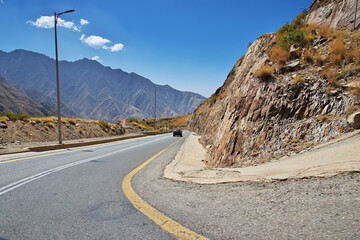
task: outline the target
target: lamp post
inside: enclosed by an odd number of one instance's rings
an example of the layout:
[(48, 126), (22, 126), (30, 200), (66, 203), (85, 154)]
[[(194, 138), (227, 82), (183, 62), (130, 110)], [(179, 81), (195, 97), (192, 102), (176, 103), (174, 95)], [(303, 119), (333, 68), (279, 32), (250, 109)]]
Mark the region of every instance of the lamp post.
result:
[(73, 12), (76, 10), (69, 10), (64, 12), (58, 13), (54, 12), (54, 19), (55, 37), (55, 41), (56, 59), (56, 67), (57, 85), (57, 97), (58, 115), (58, 132), (59, 144), (62, 144), (61, 127), (61, 118), (60, 101), (60, 97), (59, 78), (58, 59), (57, 34), (57, 20), (60, 15), (67, 13)]

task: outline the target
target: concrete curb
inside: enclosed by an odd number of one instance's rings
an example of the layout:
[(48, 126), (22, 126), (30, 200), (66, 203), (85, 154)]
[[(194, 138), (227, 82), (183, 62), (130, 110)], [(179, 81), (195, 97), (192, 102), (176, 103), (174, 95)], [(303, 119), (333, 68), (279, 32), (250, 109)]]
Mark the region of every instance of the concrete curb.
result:
[(106, 143), (117, 141), (125, 140), (135, 138), (145, 137), (148, 136), (164, 134), (168, 133), (170, 132), (144, 132), (143, 134), (128, 136), (119, 137), (115, 138), (111, 138), (99, 140), (84, 142), (67, 143), (63, 144), (57, 144), (41, 146), (31, 147), (20, 149), (11, 150), (4, 148), (0, 148), (0, 155), (8, 154), (12, 154), (30, 152), (41, 152), (45, 151), (54, 150), (64, 149), (78, 147), (87, 146)]
[[(245, 182), (249, 181), (258, 182), (272, 182), (288, 180), (297, 180), (315, 177), (328, 177), (349, 172), (360, 172), (360, 149), (358, 148), (360, 140), (360, 131), (356, 131), (344, 135), (327, 143), (319, 145), (318, 147), (306, 152), (270, 162), (261, 165), (239, 168), (215, 168), (211, 169), (201, 166), (201, 160), (205, 158), (206, 151), (196, 138), (189, 138), (183, 144), (174, 160), (166, 166), (163, 172), (163, 177), (170, 180), (188, 182), (202, 184), (214, 184), (234, 182)], [(195, 160), (192, 155), (197, 155)], [(193, 162), (198, 162), (198, 165)], [(347, 141), (345, 145), (343, 143)]]
[(29, 151), (35, 152), (39, 152), (51, 150), (55, 150), (62, 149), (78, 147), (85, 146), (100, 144), (106, 143), (123, 140), (135, 138), (145, 137), (148, 135), (136, 135), (132, 136), (122, 137), (116, 138), (99, 140), (88, 142), (83, 142), (64, 144), (59, 144), (46, 146), (32, 147), (29, 148)]

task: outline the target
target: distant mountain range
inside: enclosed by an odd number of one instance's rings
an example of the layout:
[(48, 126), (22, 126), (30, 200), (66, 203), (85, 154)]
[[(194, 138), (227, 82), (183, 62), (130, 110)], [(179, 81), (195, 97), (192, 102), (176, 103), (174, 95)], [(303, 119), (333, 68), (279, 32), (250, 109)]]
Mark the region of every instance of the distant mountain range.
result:
[(10, 112), (17, 113), (23, 112), (33, 116), (38, 115), (56, 115), (56, 110), (48, 104), (44, 104), (36, 102), (30, 98), (26, 96), (13, 87), (8, 84), (12, 84), (4, 77), (0, 75), (0, 113)]
[[(74, 62), (62, 61), (59, 62), (60, 75), (60, 87), (62, 106), (62, 113), (67, 116), (78, 117), (83, 117), (91, 119), (103, 119), (115, 123), (118, 119), (131, 117), (144, 118), (150, 118), (154, 116), (155, 107), (154, 103), (155, 95), (155, 88), (157, 93), (156, 100), (156, 111), (157, 117), (182, 115), (193, 111), (205, 98), (197, 93), (179, 91), (167, 85), (156, 85), (148, 79), (134, 73), (128, 73), (121, 70), (103, 66), (99, 62), (85, 58)], [(9, 85), (39, 104), (45, 104), (56, 110), (56, 75), (55, 60), (42, 54), (24, 50), (17, 50), (7, 53), (0, 50), (0, 75), (7, 79)]]

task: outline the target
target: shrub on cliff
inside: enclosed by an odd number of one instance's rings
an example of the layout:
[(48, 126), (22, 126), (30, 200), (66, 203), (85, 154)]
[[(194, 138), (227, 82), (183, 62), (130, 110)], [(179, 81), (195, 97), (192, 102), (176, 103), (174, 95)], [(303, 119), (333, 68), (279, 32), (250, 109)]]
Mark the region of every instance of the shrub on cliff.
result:
[(101, 127), (104, 131), (107, 131), (110, 127), (109, 123), (108, 122), (103, 120), (99, 120), (98, 122)]
[(273, 66), (265, 65), (267, 64), (260, 66), (257, 70), (255, 74), (257, 76), (263, 80), (270, 80), (272, 77), (273, 72), (274, 74), (274, 68)]
[(9, 120), (13, 121), (17, 121), (17, 116), (15, 114), (8, 112), (7, 112), (3, 115), (6, 116)]

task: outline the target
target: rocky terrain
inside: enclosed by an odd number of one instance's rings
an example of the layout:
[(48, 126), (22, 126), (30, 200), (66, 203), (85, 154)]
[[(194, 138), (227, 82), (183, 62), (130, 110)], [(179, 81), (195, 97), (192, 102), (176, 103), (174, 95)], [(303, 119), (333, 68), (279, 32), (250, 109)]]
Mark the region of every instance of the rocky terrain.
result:
[[(155, 107), (154, 102), (156, 89), (156, 117), (166, 117), (186, 114), (193, 111), (205, 98), (198, 94), (190, 92), (179, 91), (167, 85), (156, 85), (148, 79), (134, 73), (128, 73), (119, 69), (102, 66), (99, 62), (85, 58), (74, 62), (59, 61), (60, 77), (61, 109), (64, 116), (92, 119), (103, 119), (110, 122), (115, 123), (120, 119), (134, 117), (143, 119), (154, 117)], [(56, 83), (55, 60), (41, 54), (24, 50), (16, 50), (8, 53), (0, 50), (0, 74), (6, 78), (11, 86), (36, 102), (42, 104), (47, 104), (57, 110), (56, 93)]]
[(360, 110), (359, 102), (360, 98), (360, 43), (359, 20), (356, 24), (357, 30), (351, 31), (355, 2), (350, 0), (322, 1), (317, 0), (312, 3), (308, 12), (301, 13), (290, 23), (285, 25), (275, 33), (262, 35), (249, 47), (247, 53), (239, 59), (229, 74), (224, 84), (208, 99), (203, 102), (196, 110), (188, 123), (191, 129), (202, 135), (202, 140), (209, 152), (207, 163), (209, 167), (234, 167), (258, 164), (309, 149), (315, 145), (350, 131), (355, 127), (353, 114)]
[[(156, 119), (156, 126), (154, 129), (154, 119), (139, 120), (134, 118), (118, 120), (117, 124), (112, 124), (102, 120), (100, 121), (70, 118), (62, 118), (62, 138), (64, 142), (79, 142), (99, 140), (105, 138), (115, 138), (121, 136), (144, 135), (149, 135), (168, 132), (175, 128), (180, 128), (185, 129), (189, 115), (160, 118)], [(26, 115), (23, 115), (23, 119), (19, 120), (11, 119), (5, 116), (0, 116), (0, 151), (2, 148), (11, 149), (15, 149), (45, 145), (58, 144), (58, 136), (57, 117), (34, 117), (30, 118)]]

